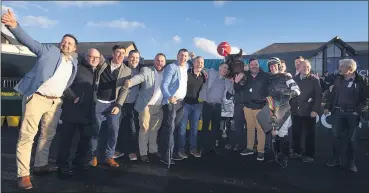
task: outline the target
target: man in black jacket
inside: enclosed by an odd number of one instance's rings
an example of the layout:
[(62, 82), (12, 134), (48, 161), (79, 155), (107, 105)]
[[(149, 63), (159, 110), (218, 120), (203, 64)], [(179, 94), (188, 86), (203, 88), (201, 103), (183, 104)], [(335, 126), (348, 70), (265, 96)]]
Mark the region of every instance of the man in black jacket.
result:
[(357, 169), (355, 165), (356, 141), (357, 136), (356, 135), (361, 115), (368, 112), (369, 102), (369, 88), (368, 81), (356, 73), (357, 67), (356, 62), (351, 59), (344, 59), (339, 61), (339, 74), (334, 83), (331, 91), (328, 95), (328, 97), (323, 114), (327, 114), (331, 111), (334, 116), (333, 127), (334, 140), (333, 147), (333, 157), (326, 165), (330, 167), (342, 165), (340, 157), (342, 149), (342, 144), (344, 139), (348, 139), (347, 160), (347, 167), (349, 171), (357, 172)]
[[(64, 104), (63, 102), (61, 119), (63, 122), (60, 131), (61, 138), (59, 145), (59, 153), (57, 161), (59, 168), (59, 174), (69, 176), (74, 175), (74, 169), (79, 169), (84, 167), (84, 161), (89, 149), (89, 142), (92, 135), (92, 118), (94, 106), (93, 98), (94, 86), (95, 70), (99, 63), (101, 55), (98, 50), (92, 48), (86, 53), (85, 58), (79, 61), (78, 70), (76, 77), (72, 85), (64, 93)], [(76, 130), (79, 130), (80, 138), (76, 154), (72, 162), (73, 167), (69, 168), (70, 147), (71, 149), (72, 140)]]
[[(257, 142), (258, 140), (257, 151), (258, 153), (257, 160), (261, 161), (264, 160), (265, 134), (259, 123), (256, 118), (257, 113), (265, 106), (265, 102), (259, 103), (255, 103), (254, 99), (255, 100), (259, 100), (262, 98), (259, 91), (263, 83), (267, 78), (268, 75), (260, 69), (257, 59), (250, 59), (249, 64), (250, 70), (246, 74), (246, 81), (242, 80), (244, 76), (243, 72), (235, 76), (234, 89), (236, 93), (242, 101), (244, 114), (246, 120), (247, 130), (247, 146), (241, 153), (241, 155), (249, 155), (254, 154), (253, 147), (255, 143), (255, 127), (257, 131)], [(236, 122), (236, 129), (242, 128)], [(235, 114), (237, 109), (235, 105)]]
[(310, 72), (311, 66), (310, 62), (307, 60), (305, 60), (300, 63), (300, 73), (293, 78), (296, 83), (299, 87), (301, 92), (299, 96), (294, 98), (290, 101), (292, 120), (293, 153), (290, 158), (297, 158), (301, 157), (301, 152), (300, 141), (302, 133), (304, 133), (305, 143), (305, 154), (302, 158), (302, 162), (312, 162), (314, 157), (315, 151), (315, 133), (316, 117), (321, 108), (322, 93), (322, 89), (320, 85), (319, 79), (315, 78)]

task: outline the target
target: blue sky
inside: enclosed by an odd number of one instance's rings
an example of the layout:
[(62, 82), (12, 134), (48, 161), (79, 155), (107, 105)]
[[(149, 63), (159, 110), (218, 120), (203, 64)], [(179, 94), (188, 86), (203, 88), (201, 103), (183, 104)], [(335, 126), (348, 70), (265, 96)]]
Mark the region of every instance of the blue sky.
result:
[(326, 42), (337, 35), (345, 41), (368, 41), (368, 2), (314, 2), (245, 2), (187, 1), (169, 2), (165, 1), (157, 2), (129, 2), (125, 1), (119, 2), (110, 1), (80, 2), (75, 1), (63, 2), (39, 2), (35, 1), (29, 2), (3, 2), (2, 10), (9, 7), (13, 9), (19, 19), (20, 23), (32, 37), (41, 42), (59, 42), (64, 33), (72, 33), (82, 42), (125, 41), (134, 41), (145, 59), (152, 59), (159, 52), (164, 52), (170, 60), (175, 58), (178, 49), (185, 48), (207, 58), (219, 58), (216, 53), (216, 47), (221, 41), (226, 41), (233, 47), (232, 52), (237, 52), (240, 47), (245, 53), (250, 54), (273, 43), (288, 42)]

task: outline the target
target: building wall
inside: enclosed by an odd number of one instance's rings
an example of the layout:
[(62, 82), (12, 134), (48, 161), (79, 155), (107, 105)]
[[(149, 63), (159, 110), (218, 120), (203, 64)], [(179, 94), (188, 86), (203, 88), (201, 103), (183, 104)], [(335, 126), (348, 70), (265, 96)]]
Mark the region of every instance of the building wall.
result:
[(126, 51), (125, 56), (128, 57), (129, 52), (136, 49), (134, 47), (132, 43), (130, 46), (126, 48)]

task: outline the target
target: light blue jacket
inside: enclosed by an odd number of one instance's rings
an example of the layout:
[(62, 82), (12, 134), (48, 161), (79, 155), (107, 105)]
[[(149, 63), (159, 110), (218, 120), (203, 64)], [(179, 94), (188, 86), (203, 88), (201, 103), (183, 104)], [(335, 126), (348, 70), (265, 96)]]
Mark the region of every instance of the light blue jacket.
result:
[[(175, 63), (168, 64), (168, 65), (164, 67), (163, 78), (161, 85), (161, 91), (163, 95), (162, 105), (163, 104), (164, 105), (168, 103), (169, 102), (168, 99), (175, 94), (175, 93), (179, 87), (180, 79), (181, 79), (180, 70), (179, 66), (176, 61)], [(186, 67), (186, 74), (189, 66), (187, 62)]]
[[(35, 93), (42, 84), (54, 75), (55, 72), (62, 60), (62, 55), (61, 50), (57, 47), (53, 45), (47, 44), (42, 44), (34, 40), (18, 25), (16, 28), (8, 28), (19, 42), (28, 48), (32, 52), (37, 56), (36, 62), (32, 69), (26, 74), (14, 88), (17, 91), (24, 96), (29, 96)], [(72, 84), (76, 74), (77, 70), (77, 56), (75, 56), (72, 61), (73, 67), (72, 74), (67, 84), (67, 88)]]

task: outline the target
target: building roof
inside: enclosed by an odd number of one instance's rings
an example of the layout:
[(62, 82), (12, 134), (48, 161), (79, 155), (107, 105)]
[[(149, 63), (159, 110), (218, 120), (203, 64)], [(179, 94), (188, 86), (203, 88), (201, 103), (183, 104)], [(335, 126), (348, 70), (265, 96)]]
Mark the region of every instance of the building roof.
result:
[(9, 44), (16, 45), (21, 45), (16, 39), (7, 34), (3, 32), (1, 32), (1, 42), (4, 43), (6, 39), (9, 43)]
[[(144, 63), (145, 64), (150, 64), (148, 65), (154, 64), (154, 60), (146, 60), (145, 58)], [(174, 62), (177, 60), (172, 60), (168, 59), (167, 61), (166, 59), (166, 64), (169, 64)]]
[[(100, 51), (103, 55), (111, 55), (112, 51), (112, 47), (115, 45), (122, 45), (126, 47), (127, 48), (132, 45), (133, 45), (135, 50), (138, 50), (136, 44), (132, 41), (122, 41), (118, 42), (79, 42), (78, 46), (77, 51), (79, 54), (83, 54), (87, 52), (89, 48), (95, 48)], [(57, 45), (59, 43), (46, 43), (49, 44)]]
[[(264, 48), (259, 50), (252, 54), (250, 55), (260, 55), (275, 54), (282, 53), (295, 52), (299, 52), (314, 51), (322, 47), (328, 43), (328, 42), (304, 42), (300, 43), (275, 43), (268, 46)], [(357, 51), (367, 51), (368, 49), (368, 41), (356, 42), (345, 42), (337, 36), (330, 40), (329, 42), (336, 40), (337, 42), (337, 40), (341, 41), (345, 43), (350, 47)]]

